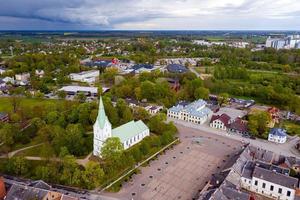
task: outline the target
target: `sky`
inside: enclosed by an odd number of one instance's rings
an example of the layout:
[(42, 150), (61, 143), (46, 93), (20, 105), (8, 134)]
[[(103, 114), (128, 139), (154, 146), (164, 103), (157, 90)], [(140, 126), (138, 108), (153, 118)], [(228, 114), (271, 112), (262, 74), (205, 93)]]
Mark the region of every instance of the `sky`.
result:
[(0, 30), (300, 30), (300, 5), (299, 0), (2, 0), (0, 8)]

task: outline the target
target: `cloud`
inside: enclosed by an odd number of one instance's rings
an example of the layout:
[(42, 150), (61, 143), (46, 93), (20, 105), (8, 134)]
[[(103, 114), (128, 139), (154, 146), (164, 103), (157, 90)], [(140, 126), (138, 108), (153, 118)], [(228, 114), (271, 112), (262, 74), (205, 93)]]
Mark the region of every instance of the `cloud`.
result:
[(7, 25), (17, 28), (22, 29), (27, 25), (28, 29), (32, 28), (47, 29), (51, 27), (75, 29), (186, 29), (190, 27), (192, 29), (229, 29), (238, 28), (253, 29), (264, 25), (266, 29), (278, 28), (289, 29), (300, 29), (300, 24), (292, 23), (288, 22), (299, 20), (300, 7), (299, 0), (64, 0), (8, 0), (1, 2), (0, 13), (0, 28), (5, 29), (4, 19), (8, 19), (12, 24)]

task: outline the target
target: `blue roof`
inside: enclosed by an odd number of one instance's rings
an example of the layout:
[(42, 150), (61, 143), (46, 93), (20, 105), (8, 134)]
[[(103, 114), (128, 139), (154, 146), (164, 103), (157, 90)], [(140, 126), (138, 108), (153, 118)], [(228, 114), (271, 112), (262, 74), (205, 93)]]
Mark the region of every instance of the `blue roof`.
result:
[(149, 69), (153, 69), (153, 65), (149, 64), (137, 64), (133, 66), (132, 65), (132, 69), (137, 70), (143, 68)]
[(202, 117), (207, 115), (211, 113), (212, 111), (208, 108), (206, 106), (206, 101), (205, 101), (201, 99), (198, 100), (193, 102), (187, 105), (185, 105), (179, 104), (170, 108), (169, 111), (173, 112), (177, 112), (184, 111), (188, 113), (190, 115), (198, 117)]
[(287, 131), (281, 128), (273, 128), (271, 129), (269, 134), (271, 135), (283, 137), (287, 136), (286, 132)]
[(91, 66), (91, 67), (95, 66), (100, 67), (108, 67), (112, 66), (112, 61), (108, 60), (96, 60), (98, 61), (94, 61), (86, 62), (85, 65), (87, 66)]
[(188, 70), (185, 66), (178, 64), (170, 64), (167, 66), (167, 70), (170, 72), (175, 73), (184, 73), (188, 71)]

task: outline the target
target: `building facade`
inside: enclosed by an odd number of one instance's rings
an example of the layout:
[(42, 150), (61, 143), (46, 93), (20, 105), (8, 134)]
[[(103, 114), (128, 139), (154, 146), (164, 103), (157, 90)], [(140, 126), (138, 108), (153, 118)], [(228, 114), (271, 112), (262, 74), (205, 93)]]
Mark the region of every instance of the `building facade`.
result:
[(198, 100), (186, 105), (179, 104), (168, 109), (167, 116), (172, 119), (181, 120), (197, 124), (202, 124), (204, 123), (211, 118), (212, 112), (209, 108), (206, 107), (206, 103), (204, 100), (200, 99)]
[(119, 138), (121, 142), (123, 145), (124, 149), (127, 149), (132, 146), (136, 144), (142, 140), (146, 137), (150, 135), (150, 131), (149, 129), (141, 120), (137, 121), (131, 121), (119, 127), (112, 129), (112, 126), (105, 113), (102, 97), (100, 97), (98, 115), (95, 123), (93, 126), (94, 139), (93, 142), (93, 155), (98, 156), (100, 156), (103, 145), (108, 138), (115, 137)]
[(210, 127), (223, 130), (228, 130), (230, 123), (231, 118), (226, 114), (221, 114), (223, 115), (213, 115), (210, 122)]
[(245, 166), (242, 173), (241, 182), (241, 187), (245, 189), (259, 194), (265, 196), (269, 198), (284, 200), (294, 200), (295, 198), (296, 189), (298, 188), (298, 179), (288, 175), (288, 170), (279, 168), (279, 167), (266, 164), (258, 164), (254, 162), (248, 162)]
[(287, 138), (286, 130), (279, 128), (272, 128), (270, 131), (270, 132), (268, 136), (268, 141), (275, 142), (275, 143), (279, 143), (281, 144), (286, 142)]
[(95, 82), (97, 78), (98, 76), (99, 78), (99, 70), (93, 70), (89, 71), (86, 71), (78, 73), (72, 73), (69, 75), (70, 79), (74, 81), (85, 82), (90, 84)]

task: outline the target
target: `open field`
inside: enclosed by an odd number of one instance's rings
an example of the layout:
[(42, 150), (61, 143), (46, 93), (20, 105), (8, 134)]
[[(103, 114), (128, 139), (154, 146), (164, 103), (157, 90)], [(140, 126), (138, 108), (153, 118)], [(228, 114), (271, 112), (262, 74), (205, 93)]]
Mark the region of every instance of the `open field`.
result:
[[(47, 107), (53, 106), (54, 107), (58, 104), (62, 104), (66, 101), (60, 100), (47, 99), (29, 98), (21, 98), (20, 105), (22, 107), (32, 107), (36, 106)], [(0, 97), (0, 111), (10, 112), (13, 109), (10, 97)]]
[(235, 160), (235, 153), (241, 149), (243, 143), (227, 138), (208, 134), (195, 129), (179, 126), (178, 126), (181, 142), (180, 144), (169, 150), (163, 155), (159, 156), (157, 160), (152, 161), (149, 166), (141, 169), (141, 174), (134, 175), (131, 181), (124, 184), (120, 192), (113, 194), (110, 193), (107, 195), (126, 200), (135, 199), (155, 199), (159, 200), (170, 199), (193, 199), (205, 185), (209, 180), (212, 174), (230, 166)]

